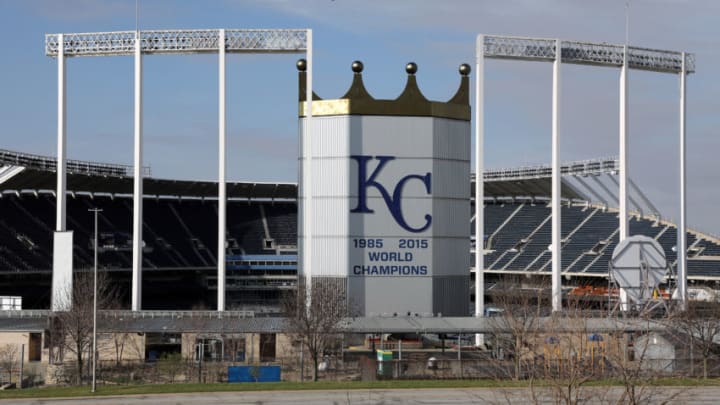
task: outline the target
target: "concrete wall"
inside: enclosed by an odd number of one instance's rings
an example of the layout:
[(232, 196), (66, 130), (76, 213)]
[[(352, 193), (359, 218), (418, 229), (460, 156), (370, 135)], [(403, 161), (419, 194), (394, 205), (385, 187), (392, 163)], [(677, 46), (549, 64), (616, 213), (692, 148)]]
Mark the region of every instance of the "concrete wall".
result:
[(99, 360), (104, 361), (115, 360), (113, 361), (132, 360), (145, 360), (145, 335), (132, 332), (127, 333), (102, 333), (98, 334), (97, 345)]
[[(30, 332), (0, 332), (0, 351), (6, 348), (14, 348), (16, 351), (15, 357), (19, 359), (21, 345), (25, 345), (24, 352), (23, 361), (28, 364), (30, 357)], [(47, 362), (47, 355), (43, 356), (40, 361)]]
[(675, 358), (676, 358), (675, 348), (673, 344), (656, 332), (652, 332), (647, 335), (641, 337), (637, 339), (634, 346), (636, 359), (642, 359), (642, 368), (646, 370), (650, 370), (658, 372), (672, 372)]
[[(252, 364), (261, 362), (261, 355), (262, 349), (261, 344), (262, 338), (260, 333), (215, 334), (195, 333), (184, 333), (182, 336), (181, 351), (184, 357), (189, 358), (193, 358), (195, 351), (195, 346), (198, 339), (220, 339), (224, 341), (226, 354), (230, 356), (230, 361), (233, 362), (234, 353), (231, 353), (236, 350), (244, 351), (245, 359), (243, 363)], [(290, 356), (295, 350), (292, 345), (291, 337), (285, 334), (275, 334), (275, 358), (278, 359)], [(233, 347), (233, 341), (237, 343), (239, 347)]]
[(278, 359), (293, 358), (299, 356), (299, 346), (294, 346), (292, 336), (285, 334), (276, 334), (276, 356)]

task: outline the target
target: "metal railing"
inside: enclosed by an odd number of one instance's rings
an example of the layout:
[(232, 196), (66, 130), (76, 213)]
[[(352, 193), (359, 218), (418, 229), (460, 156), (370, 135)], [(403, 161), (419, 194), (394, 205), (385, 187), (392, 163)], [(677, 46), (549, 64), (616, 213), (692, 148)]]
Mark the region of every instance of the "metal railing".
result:
[[(133, 173), (133, 166), (128, 165), (112, 164), (75, 160), (67, 160), (67, 173), (117, 177), (132, 177)], [(0, 149), (0, 164), (5, 165), (23, 166), (28, 168), (55, 172), (57, 169), (57, 158), (32, 154), (16, 152)], [(150, 167), (142, 167), (143, 176), (148, 177), (151, 175)]]
[(176, 311), (164, 310), (165, 311), (151, 310), (134, 311), (126, 310), (104, 310), (99, 313), (106, 319), (110, 318), (121, 319), (154, 319), (156, 318), (165, 319), (169, 318), (174, 319), (188, 318), (207, 319), (242, 318), (251, 318), (255, 317), (255, 311), (244, 310), (230, 311), (217, 311), (201, 310), (197, 311), (185, 310)]
[[(551, 177), (553, 168), (549, 165), (531, 166), (485, 170), (484, 177), (484, 181), (507, 181), (528, 179), (547, 178)], [(602, 174), (616, 172), (619, 168), (619, 164), (616, 157), (609, 157), (607, 158), (602, 158), (578, 161), (568, 162), (561, 166), (561, 175), (567, 175), (582, 176)], [(471, 178), (474, 181), (476, 175), (472, 174)]]

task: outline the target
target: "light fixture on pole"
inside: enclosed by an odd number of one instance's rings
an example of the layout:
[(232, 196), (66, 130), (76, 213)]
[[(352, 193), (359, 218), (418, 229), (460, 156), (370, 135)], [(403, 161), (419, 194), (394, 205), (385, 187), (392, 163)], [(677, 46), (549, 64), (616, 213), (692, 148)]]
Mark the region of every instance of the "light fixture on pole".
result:
[[(225, 119), (225, 53), (306, 53), (308, 65), (307, 76), (308, 111), (307, 124), (310, 129), (312, 107), (312, 29), (221, 29), (139, 30), (139, 6), (136, 1), (136, 31), (53, 34), (45, 34), (45, 54), (58, 60), (58, 100), (57, 231), (65, 231), (65, 210), (66, 168), (65, 148), (67, 141), (65, 123), (66, 107), (65, 92), (66, 58), (92, 56), (134, 56), (134, 156), (133, 179), (133, 247), (131, 293), (131, 310), (141, 311), (142, 279), (143, 180), (147, 172), (143, 166), (143, 102), (142, 55), (147, 54), (181, 54), (220, 53), (219, 84), (219, 138), (218, 209), (218, 311), (225, 311), (226, 234), (225, 167), (226, 156), (225, 145), (226, 130)], [(310, 251), (312, 233), (306, 231), (306, 251)], [(59, 289), (59, 283), (54, 283), (53, 290)]]
[(87, 210), (94, 213), (94, 271), (93, 294), (93, 325), (92, 348), (92, 385), (91, 392), (96, 393), (96, 378), (97, 358), (96, 354), (97, 332), (97, 279), (98, 257), (98, 212), (102, 212), (102, 209), (94, 208)]
[[(493, 59), (550, 62), (555, 64), (553, 71), (553, 151), (559, 152), (559, 105), (558, 101), (560, 64), (572, 64), (621, 68), (620, 126), (619, 189), (619, 231), (621, 240), (627, 235), (629, 228), (627, 210), (629, 176), (628, 172), (626, 104), (627, 72), (631, 69), (662, 73), (680, 74), (681, 97), (680, 127), (681, 217), (678, 227), (678, 283), (679, 299), (684, 306), (687, 302), (687, 251), (684, 243), (687, 235), (684, 206), (686, 197), (685, 179), (685, 80), (687, 75), (695, 72), (695, 56), (689, 53), (629, 46), (627, 42), (623, 45), (540, 38), (481, 35), (477, 36), (476, 55), (476, 147), (481, 153), (476, 152), (476, 161), (481, 163), (484, 150), (483, 117), (484, 99), (483, 87), (484, 83), (483, 59)], [(553, 241), (552, 277), (553, 311), (562, 310), (561, 259), (561, 230), (560, 215), (553, 215), (552, 237)], [(478, 198), (483, 196), (484, 178), (481, 167), (476, 167), (476, 241), (483, 241), (484, 212), (482, 208), (483, 201)], [(552, 168), (553, 183), (552, 200), (553, 213), (560, 213), (562, 178), (563, 172), (559, 164), (558, 153), (554, 153)], [(476, 249), (476, 277), (484, 270), (484, 250)], [(476, 302), (482, 303), (484, 290), (476, 285)], [(481, 305), (476, 304), (476, 316), (482, 316)], [(481, 283), (482, 278), (475, 278)], [(625, 4), (629, 9), (629, 1)]]

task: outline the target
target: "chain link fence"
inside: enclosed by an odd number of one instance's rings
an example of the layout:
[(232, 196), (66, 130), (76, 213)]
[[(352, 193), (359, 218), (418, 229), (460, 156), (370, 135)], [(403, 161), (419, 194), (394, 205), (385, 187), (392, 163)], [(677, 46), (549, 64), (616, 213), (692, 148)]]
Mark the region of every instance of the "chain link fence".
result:
[[(519, 360), (510, 354), (499, 359), (490, 352), (469, 351), (459, 354), (449, 350), (444, 352), (404, 352), (401, 359), (395, 351), (392, 360), (378, 361), (376, 355), (370, 352), (354, 353), (325, 357), (319, 361), (319, 379), (329, 381), (368, 381), (401, 379), (406, 380), (459, 379), (512, 380), (555, 380), (578, 379), (586, 381), (626, 378), (630, 374), (637, 378), (650, 379), (680, 377), (702, 379), (706, 365), (708, 377), (720, 377), (720, 357), (714, 355), (706, 360), (702, 358), (658, 359), (627, 359), (620, 361), (606, 357), (565, 359), (523, 355)], [(153, 362), (135, 361), (100, 361), (96, 372), (97, 384), (102, 385), (165, 384), (182, 383), (222, 383), (228, 381), (228, 367), (249, 364), (236, 362), (199, 362), (182, 358), (178, 355), (165, 357)], [(75, 363), (67, 362), (56, 365), (38, 364), (34, 367), (24, 366), (25, 386), (42, 383), (64, 385), (76, 384), (77, 368)], [(313, 363), (311, 358), (285, 357), (273, 362), (258, 363), (257, 365), (280, 365), (282, 381), (311, 381)], [(17, 382), (19, 369), (8, 370), (0, 369), (0, 379), (3, 383), (8, 381)], [(91, 382), (92, 364), (88, 361), (84, 367), (82, 381), (85, 385)]]

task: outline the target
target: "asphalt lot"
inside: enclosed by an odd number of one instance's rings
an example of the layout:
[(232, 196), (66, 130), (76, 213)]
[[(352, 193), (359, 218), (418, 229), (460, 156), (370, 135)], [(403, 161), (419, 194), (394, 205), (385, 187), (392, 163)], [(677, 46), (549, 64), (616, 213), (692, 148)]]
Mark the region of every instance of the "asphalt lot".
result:
[[(3, 404), (65, 404), (134, 405), (177, 405), (182, 404), (205, 405), (234, 404), (272, 405), (337, 404), (383, 405), (402, 404), (487, 404), (534, 403), (533, 394), (542, 403), (555, 403), (550, 390), (538, 390), (533, 393), (525, 389), (466, 388), (461, 389), (344, 390), (330, 391), (283, 391), (147, 395), (112, 397), (48, 399), (13, 399), (0, 401)], [(662, 403), (666, 401), (685, 404), (716, 404), (720, 395), (720, 386), (716, 387), (652, 387), (642, 390), (641, 403)], [(582, 389), (580, 403), (602, 404), (616, 403), (624, 391), (622, 387), (599, 387)]]

